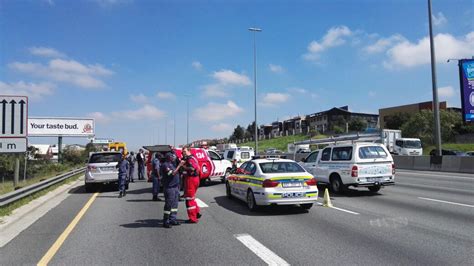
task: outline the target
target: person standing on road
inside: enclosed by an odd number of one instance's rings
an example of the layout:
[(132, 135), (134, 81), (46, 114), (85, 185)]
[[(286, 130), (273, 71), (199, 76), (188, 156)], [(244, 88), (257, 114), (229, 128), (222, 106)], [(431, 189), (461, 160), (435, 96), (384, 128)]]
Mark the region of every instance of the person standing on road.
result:
[(179, 186), (180, 180), (178, 172), (176, 169), (175, 164), (176, 157), (172, 152), (168, 152), (165, 157), (165, 162), (161, 166), (162, 174), (162, 178), (161, 182), (163, 186), (163, 190), (165, 199), (163, 225), (166, 228), (171, 228), (172, 225), (181, 225), (176, 219), (178, 210), (179, 192)]
[(144, 180), (144, 176), (145, 162), (145, 158), (143, 153), (143, 149), (140, 149), (138, 154), (137, 154), (136, 158), (138, 165), (138, 180)]
[(120, 192), (118, 197), (120, 198), (124, 196), (126, 196), (126, 188), (125, 190), (127, 176), (129, 172), (129, 164), (125, 154), (122, 154), (121, 160), (120, 160), (116, 166), (117, 169), (118, 167), (118, 178), (119, 190)]
[(160, 186), (160, 155), (158, 152), (154, 154), (154, 157), (152, 161), (152, 169), (151, 173), (152, 185), (152, 196), (153, 194), (152, 200), (155, 201), (160, 201), (162, 200), (158, 197)]
[(129, 155), (127, 159), (128, 159), (129, 165), (129, 178), (130, 182), (134, 183), (134, 171), (136, 159), (134, 155), (134, 154), (133, 150)]
[(201, 216), (200, 209), (195, 200), (195, 196), (200, 182), (200, 170), (199, 165), (197, 159), (193, 157), (188, 147), (184, 147), (182, 150), (183, 158), (178, 166), (178, 170), (183, 167), (184, 189), (184, 195), (186, 203), (187, 211), (189, 220), (185, 221), (188, 223), (198, 223), (199, 219)]

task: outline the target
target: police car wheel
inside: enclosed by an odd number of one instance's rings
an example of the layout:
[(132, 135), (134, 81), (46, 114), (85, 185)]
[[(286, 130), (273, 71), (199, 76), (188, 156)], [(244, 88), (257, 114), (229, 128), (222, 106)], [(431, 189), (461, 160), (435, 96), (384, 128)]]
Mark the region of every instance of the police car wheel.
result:
[(228, 182), (226, 182), (226, 194), (227, 198), (231, 199), (232, 197), (231, 190), (230, 186)]
[(309, 204), (300, 204), (300, 207), (305, 210), (307, 210), (311, 209), (313, 205), (312, 203), (307, 203)]
[(381, 188), (381, 186), (379, 185), (374, 185), (376, 186), (372, 186), (368, 187), (369, 191), (374, 193), (378, 192)]
[(247, 193), (247, 207), (248, 207), (250, 211), (255, 211), (257, 209), (257, 205), (256, 204), (254, 195), (252, 191), (252, 190), (249, 189)]

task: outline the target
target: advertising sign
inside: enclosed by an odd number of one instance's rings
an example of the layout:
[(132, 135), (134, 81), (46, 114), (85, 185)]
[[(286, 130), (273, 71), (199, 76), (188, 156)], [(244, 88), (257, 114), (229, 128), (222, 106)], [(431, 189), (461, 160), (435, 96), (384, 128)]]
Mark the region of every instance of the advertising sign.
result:
[(28, 136), (61, 136), (84, 137), (89, 137), (95, 135), (95, 126), (94, 119), (90, 118), (53, 118), (33, 117), (28, 118)]
[(474, 122), (474, 87), (473, 89), (474, 81), (474, 59), (464, 59), (459, 61), (459, 68), (461, 88), (461, 96), (462, 110), (464, 122)]

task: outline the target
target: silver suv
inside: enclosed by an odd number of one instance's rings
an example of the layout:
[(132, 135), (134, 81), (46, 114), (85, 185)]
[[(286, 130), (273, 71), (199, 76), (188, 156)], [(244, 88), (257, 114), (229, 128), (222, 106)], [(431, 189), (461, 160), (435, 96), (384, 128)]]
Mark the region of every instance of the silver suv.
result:
[(118, 183), (118, 170), (116, 167), (122, 156), (120, 152), (99, 152), (95, 153), (91, 153), (88, 161), (87, 166), (85, 173), (85, 188), (87, 192), (91, 192), (93, 189), (93, 185), (96, 184)]

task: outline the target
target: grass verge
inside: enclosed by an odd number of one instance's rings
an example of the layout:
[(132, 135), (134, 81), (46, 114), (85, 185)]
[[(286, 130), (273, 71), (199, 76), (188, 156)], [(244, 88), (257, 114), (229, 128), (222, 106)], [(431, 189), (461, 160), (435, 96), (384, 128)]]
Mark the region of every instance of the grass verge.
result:
[(22, 199), (0, 208), (0, 223), (1, 221), (1, 217), (7, 216), (8, 215), (12, 213), (12, 211), (22, 206), (27, 204), (33, 200), (38, 198), (52, 191), (65, 184), (68, 184), (73, 182), (77, 180), (82, 176), (85, 174), (81, 173), (73, 176), (69, 178), (51, 186), (43, 190), (28, 196)]
[[(262, 140), (258, 140), (259, 152), (264, 152), (265, 149), (271, 148), (275, 148), (282, 151), (284, 153), (288, 151), (288, 144), (297, 141), (301, 141), (310, 139), (310, 137), (306, 135), (295, 135), (291, 136), (287, 136), (279, 137), (271, 139)], [(254, 142), (252, 141), (253, 142), (249, 142), (238, 144), (238, 146), (249, 146), (255, 148)], [(322, 135), (316, 135), (318, 136), (312, 138), (315, 139), (325, 138), (328, 136)]]

